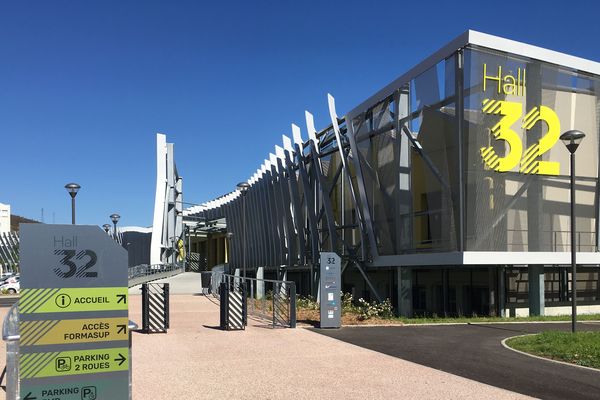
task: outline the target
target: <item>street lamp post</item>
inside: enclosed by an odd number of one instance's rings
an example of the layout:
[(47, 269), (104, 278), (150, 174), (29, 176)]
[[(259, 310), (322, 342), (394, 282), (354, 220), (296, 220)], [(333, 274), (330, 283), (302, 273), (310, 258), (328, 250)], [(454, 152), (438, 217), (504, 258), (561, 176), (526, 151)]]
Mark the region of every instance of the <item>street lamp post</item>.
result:
[(110, 217), (113, 223), (114, 227), (113, 231), (114, 239), (117, 240), (117, 224), (120, 218), (120, 215), (115, 213), (114, 213), (110, 215)]
[(240, 191), (242, 195), (243, 232), (242, 233), (243, 238), (242, 255), (243, 273), (244, 283), (246, 276), (246, 206), (246, 202), (245, 198), (247, 193), (250, 186), (247, 182), (242, 182), (237, 184), (237, 187)]
[(72, 224), (75, 225), (75, 198), (78, 192), (81, 187), (79, 184), (75, 183), (69, 183), (65, 185), (65, 189), (67, 190), (71, 197), (72, 220)]
[(585, 136), (585, 133), (575, 130), (571, 130), (562, 134), (560, 138), (566, 146), (570, 154), (570, 198), (571, 202), (570, 207), (570, 215), (571, 255), (572, 285), (572, 332), (576, 333), (577, 305), (577, 296), (576, 261), (576, 240), (575, 195), (575, 153), (579, 145)]
[(110, 229), (110, 224), (103, 224), (103, 226), (102, 226), (105, 232), (108, 234), (108, 233)]

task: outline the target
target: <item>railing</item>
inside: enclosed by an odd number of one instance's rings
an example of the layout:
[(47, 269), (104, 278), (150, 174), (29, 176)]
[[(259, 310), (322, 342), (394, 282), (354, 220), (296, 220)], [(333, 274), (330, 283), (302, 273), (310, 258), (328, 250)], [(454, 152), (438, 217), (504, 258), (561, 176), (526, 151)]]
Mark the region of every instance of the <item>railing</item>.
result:
[[(571, 232), (562, 230), (544, 230), (539, 232), (539, 240), (542, 245), (550, 245), (550, 251), (557, 252), (571, 252)], [(589, 231), (576, 231), (576, 251), (581, 252), (595, 252), (597, 248), (596, 245), (596, 233)], [(527, 250), (528, 246), (528, 231), (523, 229), (507, 229), (507, 233), (512, 233), (512, 240), (509, 240), (507, 244), (509, 248), (514, 247), (519, 247)], [(520, 241), (515, 239), (524, 239)]]
[(129, 287), (135, 286), (144, 283), (159, 279), (166, 278), (184, 272), (184, 266), (181, 262), (176, 264), (143, 264), (128, 268)]
[(220, 282), (224, 282), (232, 286), (241, 284), (245, 282), (247, 290), (247, 310), (248, 314), (260, 319), (268, 320), (274, 327), (285, 327), (296, 328), (296, 289), (295, 282), (289, 281), (249, 278), (226, 274), (220, 271), (213, 271), (211, 279), (211, 294), (218, 299)]
[[(5, 375), (6, 383), (5, 387), (6, 395), (6, 400), (19, 400), (19, 343), (20, 339), (19, 328), (19, 320), (18, 303), (15, 303), (10, 309), (4, 319), (2, 330), (2, 338), (6, 343), (6, 366)], [(128, 330), (129, 328), (129, 399), (132, 399), (132, 381), (131, 377), (132, 371), (131, 331), (137, 329), (138, 325), (129, 319)]]

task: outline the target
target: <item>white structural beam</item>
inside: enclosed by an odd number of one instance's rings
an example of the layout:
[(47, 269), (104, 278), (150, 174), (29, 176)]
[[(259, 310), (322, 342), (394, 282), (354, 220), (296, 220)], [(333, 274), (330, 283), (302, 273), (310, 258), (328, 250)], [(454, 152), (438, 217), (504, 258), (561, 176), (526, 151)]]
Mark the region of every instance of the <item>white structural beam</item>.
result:
[(167, 151), (166, 136), (158, 133), (156, 137), (157, 149), (156, 157), (157, 155), (156, 186), (154, 211), (153, 222), (153, 232), (151, 240), (151, 245), (150, 264), (161, 264), (162, 235), (164, 220), (165, 201), (167, 192)]
[(307, 130), (309, 138), (313, 143), (318, 153), (319, 143), (319, 139), (317, 138), (316, 131), (314, 123), (314, 119), (313, 115), (309, 112), (305, 110), (305, 115)]
[[(183, 216), (186, 212), (182, 209), (183, 199), (183, 180), (178, 174), (174, 158), (174, 144), (167, 143), (165, 134), (157, 134), (157, 160), (156, 187), (152, 233), (150, 249), (150, 264), (158, 264), (173, 263), (178, 261), (177, 242), (183, 238)], [(198, 209), (190, 208), (187, 213), (201, 211)]]

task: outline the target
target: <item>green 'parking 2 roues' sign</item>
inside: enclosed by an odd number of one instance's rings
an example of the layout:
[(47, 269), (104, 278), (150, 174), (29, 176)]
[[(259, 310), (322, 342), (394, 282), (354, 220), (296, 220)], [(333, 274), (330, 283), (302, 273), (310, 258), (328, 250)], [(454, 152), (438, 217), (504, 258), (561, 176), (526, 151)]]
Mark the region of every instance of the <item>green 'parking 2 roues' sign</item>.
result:
[(125, 400), (129, 398), (129, 379), (130, 357), (128, 343), (128, 291), (127, 252), (103, 231), (94, 226), (23, 224), (21, 228), (20, 256), (21, 260), (21, 292), (19, 302), (19, 326), (20, 340), (19, 359), (20, 399), (25, 400)]

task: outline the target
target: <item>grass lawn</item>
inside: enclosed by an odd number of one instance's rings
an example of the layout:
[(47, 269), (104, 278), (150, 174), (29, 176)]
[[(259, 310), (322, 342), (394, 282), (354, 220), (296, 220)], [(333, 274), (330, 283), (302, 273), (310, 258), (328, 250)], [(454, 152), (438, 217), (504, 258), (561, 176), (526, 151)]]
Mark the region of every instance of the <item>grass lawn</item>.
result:
[[(535, 321), (539, 322), (552, 321), (571, 321), (571, 315), (562, 315), (560, 316), (541, 316), (519, 317), (455, 317), (428, 317), (406, 318), (399, 318), (400, 321), (405, 324), (445, 323), (475, 323), (498, 322), (528, 322)], [(586, 314), (577, 316), (577, 321), (596, 321), (600, 320), (600, 314)]]
[[(342, 312), (342, 325), (388, 324), (407, 325), (430, 324), (457, 323), (478, 323), (501, 322), (528, 322), (571, 321), (571, 315), (555, 316), (508, 317), (480, 317), (476, 316), (470, 317), (427, 317), (405, 318), (394, 318), (384, 319), (375, 317), (363, 320), (358, 318), (358, 314), (350, 312)], [(297, 312), (297, 321), (302, 324), (306, 324), (318, 326), (320, 317), (318, 309), (309, 309), (298, 307)], [(600, 314), (577, 315), (577, 321), (600, 321)]]
[(563, 361), (588, 367), (600, 368), (600, 332), (578, 332), (574, 334), (567, 332), (548, 331), (540, 334), (514, 338), (507, 340), (506, 344), (515, 349), (532, 354), (552, 359)]

